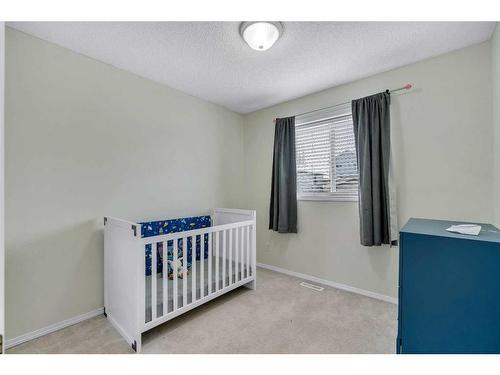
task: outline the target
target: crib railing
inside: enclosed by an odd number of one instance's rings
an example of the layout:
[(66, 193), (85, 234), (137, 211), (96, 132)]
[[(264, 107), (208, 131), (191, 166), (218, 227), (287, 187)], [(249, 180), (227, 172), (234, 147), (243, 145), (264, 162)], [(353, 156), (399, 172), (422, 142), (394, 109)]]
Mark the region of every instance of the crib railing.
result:
[[(250, 220), (220, 225), (188, 231), (143, 238), (139, 240), (143, 250), (151, 245), (151, 274), (147, 276), (145, 259), (143, 259), (142, 272), (144, 296), (144, 306), (142, 310), (144, 323), (143, 332), (153, 327), (171, 319), (230, 290), (246, 284), (253, 288), (255, 280), (256, 265), (255, 246), (255, 221)], [(181, 274), (174, 268), (170, 278), (168, 261), (175, 266), (179, 258), (183, 258)], [(159, 261), (157, 251), (162, 248), (162, 273), (158, 272), (157, 266)], [(191, 244), (191, 261), (190, 270), (187, 263), (189, 243)], [(168, 260), (168, 251), (169, 245), (172, 250), (172, 260)], [(196, 257), (198, 248), (200, 254), (198, 262)]]

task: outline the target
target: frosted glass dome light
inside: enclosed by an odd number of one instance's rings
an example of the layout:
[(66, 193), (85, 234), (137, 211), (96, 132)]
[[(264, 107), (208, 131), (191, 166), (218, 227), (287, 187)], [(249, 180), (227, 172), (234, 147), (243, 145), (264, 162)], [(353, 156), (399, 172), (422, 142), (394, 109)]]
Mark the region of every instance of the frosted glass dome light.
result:
[(253, 49), (259, 51), (264, 51), (272, 47), (282, 34), (283, 28), (282, 24), (279, 22), (243, 22), (240, 27), (240, 34), (247, 44)]

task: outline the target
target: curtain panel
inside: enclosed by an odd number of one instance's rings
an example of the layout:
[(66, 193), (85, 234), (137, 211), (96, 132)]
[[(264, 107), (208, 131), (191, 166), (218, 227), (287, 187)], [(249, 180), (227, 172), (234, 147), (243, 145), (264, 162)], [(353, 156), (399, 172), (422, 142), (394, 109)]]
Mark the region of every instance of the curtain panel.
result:
[(352, 101), (352, 111), (359, 175), (359, 207), (360, 229), (360, 243), (365, 246), (379, 246), (383, 244), (390, 244), (397, 239), (395, 208), (395, 191), (392, 176), (390, 133), (390, 93), (388, 91)]
[(288, 117), (286, 118), (276, 119), (275, 129), (272, 174), (271, 193), (269, 215), (269, 229), (282, 233), (297, 233), (297, 216), (296, 165), (295, 142), (295, 117)]

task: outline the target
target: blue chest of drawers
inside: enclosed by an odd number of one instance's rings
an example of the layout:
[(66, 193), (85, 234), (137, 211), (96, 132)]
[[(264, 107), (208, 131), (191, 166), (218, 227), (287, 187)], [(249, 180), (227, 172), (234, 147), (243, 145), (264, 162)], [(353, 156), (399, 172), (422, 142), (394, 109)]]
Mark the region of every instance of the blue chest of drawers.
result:
[(500, 231), (492, 225), (482, 224), (482, 230), (478, 236), (465, 235), (448, 232), (444, 229), (459, 222), (422, 219), (410, 219), (400, 232), (398, 335), (396, 345), (396, 353), (500, 353)]

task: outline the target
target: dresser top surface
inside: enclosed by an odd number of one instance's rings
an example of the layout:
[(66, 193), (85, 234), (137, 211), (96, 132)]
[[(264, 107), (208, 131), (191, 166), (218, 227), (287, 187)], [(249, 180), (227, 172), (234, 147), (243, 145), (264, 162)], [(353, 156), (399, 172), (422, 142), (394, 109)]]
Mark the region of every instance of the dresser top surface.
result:
[[(400, 231), (402, 233), (406, 233), (421, 234), (444, 237), (483, 241), (500, 243), (500, 230), (490, 224), (453, 221), (415, 218), (410, 218)], [(481, 232), (477, 236), (455, 233), (446, 231), (446, 229), (452, 225), (456, 225), (458, 224), (476, 224), (481, 225)]]

